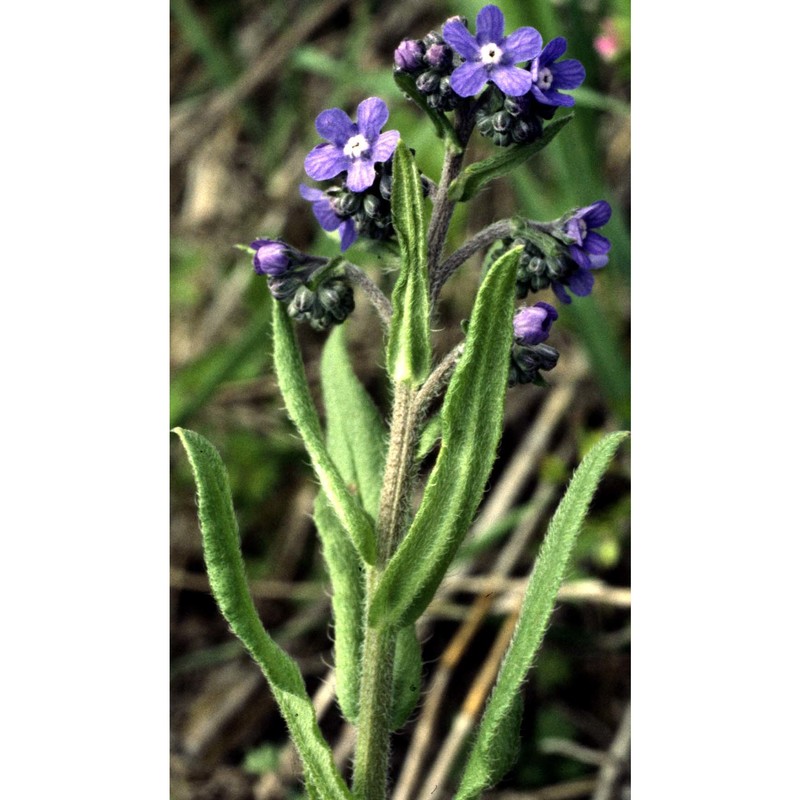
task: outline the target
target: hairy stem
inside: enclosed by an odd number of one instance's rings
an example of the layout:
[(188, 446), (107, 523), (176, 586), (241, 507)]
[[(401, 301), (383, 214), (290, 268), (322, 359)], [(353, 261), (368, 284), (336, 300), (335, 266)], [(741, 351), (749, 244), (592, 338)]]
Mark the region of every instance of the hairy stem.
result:
[(463, 151), (458, 151), (450, 146), (446, 146), (443, 166), (438, 188), (434, 197), (433, 210), (428, 233), (428, 270), (431, 281), (435, 280), (437, 274), (439, 260), (444, 246), (449, 225), (455, 205), (448, 197), (448, 187), (460, 172), (464, 157)]
[(380, 318), (384, 328), (388, 329), (391, 321), (392, 311), (392, 306), (391, 302), (384, 294), (378, 286), (358, 267), (348, 262), (345, 266), (346, 275), (351, 281), (359, 286), (365, 293), (368, 299), (376, 310)]
[(435, 303), (443, 286), (457, 268), (473, 255), (497, 240), (510, 236), (512, 231), (512, 220), (506, 219), (491, 224), (484, 228), (469, 241), (447, 258), (438, 268), (431, 282), (431, 302)]
[[(362, 664), (363, 665), (353, 783), (353, 789), (358, 800), (385, 800), (387, 779), (393, 668), (397, 633), (392, 628), (366, 628)], [(375, 566), (367, 571), (367, 608), (371, 601), (382, 574), (405, 531), (408, 514), (408, 497), (413, 476), (415, 447), (418, 422), (415, 390), (408, 384), (400, 383), (395, 386), (395, 396), (386, 466), (378, 517), (378, 552)]]

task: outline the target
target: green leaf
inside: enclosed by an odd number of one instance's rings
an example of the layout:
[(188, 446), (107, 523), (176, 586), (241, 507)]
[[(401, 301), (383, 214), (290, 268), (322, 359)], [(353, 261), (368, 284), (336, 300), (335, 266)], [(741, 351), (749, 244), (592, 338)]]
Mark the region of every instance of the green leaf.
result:
[(419, 509), (405, 538), (391, 559), (375, 593), (369, 616), (370, 626), (403, 626), (412, 624), (427, 607), (467, 531), (481, 498), (494, 461), (501, 432), (513, 333), (514, 288), (517, 266), (522, 247), (509, 251), (494, 263), (480, 287), (469, 324), (464, 353), (458, 363), (445, 396), (442, 411), (442, 444)]
[(433, 449), (441, 438), (442, 432), (441, 412), (437, 412), (426, 424), (420, 435), (415, 456), (416, 460), (420, 461), (426, 457)]
[(292, 323), (284, 306), (274, 299), (273, 304), (273, 320), (274, 360), (277, 379), (290, 417), (295, 424), (305, 444), (321, 486), (343, 528), (351, 538), (358, 553), (367, 564), (374, 564), (376, 556), (376, 541), (373, 523), (363, 506), (349, 491), (324, 444), (320, 423), (312, 400)]
[(327, 420), (327, 447), (344, 480), (356, 486), (362, 504), (373, 519), (377, 518), (386, 453), (388, 431), (377, 408), (353, 370), (347, 350), (344, 326), (337, 326), (330, 334), (323, 349), (320, 368), (323, 397)]
[(314, 520), (322, 546), (322, 552), (331, 581), (334, 630), (334, 660), (336, 676), (336, 693), (342, 713), (349, 721), (355, 723), (358, 715), (361, 674), (361, 653), (364, 635), (365, 595), (364, 574), (359, 556), (324, 494), (320, 492), (315, 500)]
[[(346, 482), (355, 486), (368, 513), (377, 516), (385, 457), (386, 430), (379, 413), (363, 386), (354, 373), (347, 352), (344, 326), (337, 326), (331, 333), (323, 349), (320, 370), (323, 396), (327, 417), (327, 447), (335, 465)], [(360, 663), (364, 632), (365, 596), (364, 573), (357, 553), (324, 495), (320, 493), (316, 498), (314, 518), (322, 543), (322, 550), (331, 580), (334, 624), (334, 654), (337, 696), (343, 714), (351, 722), (357, 721), (361, 668)]]
[(448, 140), (451, 146), (455, 148), (457, 152), (462, 152), (463, 148), (450, 121), (443, 112), (433, 109), (429, 106), (425, 97), (417, 89), (414, 77), (405, 72), (395, 71), (394, 76), (395, 82), (402, 92), (427, 114), (433, 123), (438, 137)]
[(419, 697), (422, 679), (422, 660), (421, 647), (417, 638), (414, 625), (409, 625), (398, 632), (396, 643), (393, 673), (392, 704), (390, 723), (390, 729), (394, 731), (400, 728), (405, 723), (417, 704)]
[(452, 182), (448, 189), (448, 196), (451, 201), (468, 201), (489, 181), (510, 173), (550, 143), (555, 137), (573, 118), (575, 114), (569, 114), (556, 120), (544, 128), (542, 136), (531, 144), (509, 147), (499, 154), (468, 166), (457, 179)]
[(583, 459), (552, 519), (538, 555), (533, 572), (529, 580), (515, 632), (504, 659), (492, 694), (488, 702), (455, 800), (472, 800), (501, 777), (495, 765), (498, 744), (508, 740), (510, 727), (514, 722), (514, 703), (542, 640), (555, 604), (558, 591), (563, 581), (572, 550), (596, 489), (621, 442), (628, 436), (628, 432), (616, 432), (603, 438)]
[(273, 640), (264, 629), (249, 592), (239, 542), (239, 535), (230, 493), (227, 474), (218, 452), (208, 441), (198, 434), (181, 428), (175, 428), (188, 456), (197, 487), (199, 517), (205, 560), (212, 592), (224, 617), (260, 667), (268, 682), (302, 760), (307, 776), (327, 799), (352, 800), (352, 796), (335, 766), (331, 750), (322, 735), (316, 720), (315, 712), (298, 666)]
[(395, 149), (392, 172), (393, 177), (391, 203), (393, 224), (397, 234), (401, 255), (401, 271), (394, 288), (392, 299), (393, 313), (390, 327), (387, 354), (387, 365), (394, 382), (410, 382), (418, 387), (430, 373), (431, 355), (427, 258), (427, 237), (424, 221), (422, 189), (416, 163), (402, 139)]

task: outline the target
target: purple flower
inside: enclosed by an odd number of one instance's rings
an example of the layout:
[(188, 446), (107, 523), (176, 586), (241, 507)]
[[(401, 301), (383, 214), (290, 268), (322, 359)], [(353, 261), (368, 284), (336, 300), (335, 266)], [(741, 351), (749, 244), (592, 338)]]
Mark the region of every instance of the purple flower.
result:
[(451, 89), (462, 97), (470, 97), (478, 93), (488, 81), (492, 81), (508, 96), (521, 96), (531, 89), (532, 78), (530, 72), (514, 65), (534, 58), (540, 54), (542, 46), (542, 37), (533, 27), (522, 27), (507, 37), (504, 36), (504, 17), (501, 10), (493, 5), (486, 5), (477, 15), (477, 36), (473, 38), (461, 20), (451, 20), (444, 24), (442, 34), (444, 39), (465, 59), (465, 63), (456, 68), (451, 77)]
[(564, 232), (575, 241), (568, 246), (568, 254), (577, 267), (560, 282), (555, 280), (551, 282), (552, 290), (563, 303), (570, 303), (571, 299), (564, 288), (564, 282), (576, 296), (586, 296), (590, 294), (595, 280), (591, 270), (604, 267), (608, 262), (608, 253), (611, 247), (610, 240), (591, 229), (601, 227), (607, 223), (611, 216), (611, 206), (605, 201), (597, 201), (589, 206), (580, 208), (569, 217), (563, 227)]
[(553, 106), (574, 106), (574, 97), (560, 93), (559, 89), (574, 89), (579, 87), (585, 79), (586, 75), (583, 65), (576, 59), (568, 59), (555, 63), (566, 51), (567, 43), (563, 37), (557, 37), (546, 45), (544, 49), (533, 61), (531, 67), (532, 84), (531, 91), (536, 100), (543, 104)]
[(312, 203), (312, 210), (321, 227), (326, 231), (338, 230), (341, 242), (342, 253), (351, 246), (357, 237), (356, 227), (353, 218), (345, 219), (337, 215), (334, 210), (331, 197), (321, 190), (302, 185), (299, 188), (301, 196), (306, 200)]
[(527, 306), (520, 309), (516, 314), (513, 321), (514, 335), (518, 343), (526, 345), (537, 345), (545, 341), (549, 336), (550, 329), (553, 323), (558, 317), (558, 313), (554, 307), (545, 302), (539, 302), (532, 306)]
[(280, 240), (257, 239), (249, 245), (256, 250), (253, 261), (255, 272), (260, 275), (279, 276), (286, 272), (290, 265), (290, 247)]
[(320, 181), (333, 178), (343, 172), (347, 172), (346, 186), (353, 192), (363, 191), (371, 186), (375, 178), (375, 163), (389, 161), (399, 140), (399, 132), (395, 130), (380, 133), (381, 129), (388, 120), (388, 110), (384, 101), (377, 97), (372, 97), (360, 102), (357, 111), (357, 123), (352, 122), (345, 112), (337, 108), (329, 109), (320, 113), (315, 122), (318, 133), (330, 143), (316, 145), (305, 159), (305, 170), (310, 177)]

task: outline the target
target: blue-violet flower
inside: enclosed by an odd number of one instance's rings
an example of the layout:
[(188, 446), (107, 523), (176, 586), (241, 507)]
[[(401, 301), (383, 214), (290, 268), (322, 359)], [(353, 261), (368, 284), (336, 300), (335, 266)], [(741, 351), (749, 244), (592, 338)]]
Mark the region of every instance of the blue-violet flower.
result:
[(256, 250), (253, 260), (255, 272), (260, 275), (277, 276), (287, 271), (291, 261), (290, 256), (291, 248), (280, 240), (258, 239), (250, 243), (250, 247)]
[(545, 302), (538, 302), (534, 305), (524, 307), (518, 310), (514, 317), (513, 323), (515, 340), (519, 343), (526, 345), (537, 345), (547, 340), (552, 325), (559, 315), (553, 306)]
[(312, 203), (312, 211), (323, 229), (327, 231), (338, 230), (341, 242), (340, 246), (342, 252), (348, 249), (357, 238), (356, 226), (352, 218), (343, 218), (337, 215), (334, 209), (331, 197), (322, 190), (303, 185), (299, 186), (300, 195), (306, 200)]
[(370, 187), (375, 179), (375, 163), (388, 161), (392, 156), (400, 136), (399, 131), (393, 130), (381, 133), (382, 128), (388, 120), (389, 113), (385, 102), (377, 97), (370, 97), (360, 103), (357, 110), (357, 123), (353, 122), (343, 110), (336, 108), (325, 110), (317, 116), (315, 123), (318, 133), (330, 143), (316, 145), (305, 159), (305, 170), (310, 177), (320, 181), (333, 178), (343, 172), (347, 172), (346, 186), (352, 191), (360, 192)]
[[(594, 283), (594, 277), (591, 270), (605, 267), (608, 262), (608, 253), (611, 247), (610, 240), (591, 229), (601, 227), (609, 221), (612, 212), (609, 204), (605, 201), (597, 201), (589, 206), (580, 208), (569, 217), (563, 227), (564, 232), (574, 241), (568, 247), (569, 256), (578, 268), (565, 277), (564, 281), (576, 296), (586, 296), (590, 294)], [(570, 303), (571, 299), (565, 289), (562, 282), (553, 280), (550, 285), (557, 297), (564, 303)]]
[(567, 43), (563, 37), (557, 37), (547, 44), (540, 54), (533, 61), (531, 67), (532, 84), (531, 91), (536, 100), (543, 104), (553, 106), (573, 106), (575, 102), (573, 97), (560, 93), (559, 89), (576, 89), (582, 84), (586, 76), (585, 70), (581, 62), (575, 59), (568, 59), (556, 62), (566, 51)]
[(515, 66), (516, 63), (534, 59), (540, 54), (542, 47), (542, 38), (539, 32), (531, 27), (522, 27), (507, 37), (504, 36), (504, 15), (496, 5), (486, 5), (477, 15), (477, 36), (473, 37), (461, 21), (452, 19), (444, 25), (442, 33), (444, 39), (465, 59), (465, 63), (456, 68), (451, 77), (451, 89), (462, 97), (470, 97), (476, 94), (490, 81), (497, 85), (499, 89), (509, 96), (519, 96), (531, 91), (532, 77), (529, 71)]

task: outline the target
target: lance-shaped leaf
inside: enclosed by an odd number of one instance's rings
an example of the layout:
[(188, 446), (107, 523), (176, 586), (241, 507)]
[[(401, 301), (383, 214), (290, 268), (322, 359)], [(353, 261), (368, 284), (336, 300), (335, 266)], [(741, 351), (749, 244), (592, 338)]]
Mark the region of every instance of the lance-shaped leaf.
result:
[[(337, 326), (330, 334), (323, 349), (320, 372), (327, 419), (327, 447), (335, 465), (347, 483), (356, 487), (366, 509), (374, 518), (377, 514), (385, 456), (386, 430), (379, 413), (363, 386), (354, 373), (347, 353), (344, 326)], [(324, 494), (320, 493), (316, 498), (314, 517), (331, 581), (334, 624), (334, 656), (336, 672), (336, 692), (342, 712), (351, 723), (357, 721), (361, 668), (360, 661), (363, 642), (365, 603), (364, 575), (359, 557)]]
[(361, 656), (364, 634), (365, 594), (364, 575), (359, 557), (352, 543), (332, 509), (324, 493), (320, 491), (315, 500), (314, 511), (314, 521), (322, 546), (322, 552), (331, 581), (334, 628), (334, 660), (336, 679), (336, 693), (342, 713), (348, 721), (355, 723), (358, 716), (360, 683), (361, 679)]
[(323, 397), (327, 422), (327, 446), (335, 464), (346, 481), (355, 485), (362, 503), (373, 519), (377, 518), (386, 453), (388, 431), (377, 408), (353, 370), (347, 350), (344, 326), (337, 326), (330, 334), (323, 349), (320, 369)]
[(374, 526), (368, 514), (355, 496), (349, 492), (345, 482), (329, 454), (324, 443), (320, 422), (314, 406), (306, 378), (303, 364), (292, 323), (284, 306), (274, 299), (273, 304), (273, 316), (274, 364), (279, 387), (282, 393), (288, 413), (298, 430), (310, 455), (312, 463), (323, 490), (341, 524), (351, 538), (358, 553), (366, 563), (373, 564), (376, 556), (376, 542)]
[(450, 121), (443, 112), (430, 107), (424, 95), (419, 92), (414, 77), (407, 73), (400, 71), (394, 71), (394, 79), (396, 84), (411, 100), (427, 114), (433, 123), (438, 137), (448, 140), (451, 146), (459, 152), (464, 150)]
[(318, 726), (313, 705), (308, 695), (298, 666), (272, 639), (264, 629), (250, 595), (240, 550), (239, 537), (226, 471), (215, 448), (199, 434), (180, 428), (175, 428), (188, 456), (197, 487), (198, 509), (205, 561), (212, 592), (223, 614), (235, 635), (242, 641), (265, 675), (299, 753), (308, 777), (321, 796), (338, 800), (352, 800), (352, 796), (335, 766), (332, 753)]
[(558, 591), (563, 581), (572, 550), (598, 484), (621, 442), (628, 436), (628, 432), (616, 432), (605, 437), (585, 456), (575, 473), (565, 494), (549, 525), (547, 533), (538, 554), (533, 572), (529, 580), (515, 632), (500, 669), (496, 683), (487, 705), (455, 800), (473, 800), (502, 777), (497, 768), (498, 749), (508, 749), (512, 728), (519, 730), (514, 711), (519, 689), (527, 674), (542, 640), (556, 601)]
[(545, 127), (541, 137), (530, 144), (509, 147), (499, 154), (468, 166), (448, 187), (448, 196), (451, 201), (468, 201), (489, 181), (503, 176), (511, 172), (549, 144), (570, 121), (575, 114), (570, 114), (558, 119)]
[(501, 432), (513, 333), (514, 284), (521, 248), (515, 248), (502, 256), (489, 271), (479, 290), (469, 323), (464, 352), (454, 372), (443, 403), (441, 447), (419, 509), (405, 538), (390, 561), (376, 591), (369, 613), (369, 625), (405, 626), (414, 622), (430, 602), (469, 526), (482, 496), (495, 456)]
[(421, 384), (430, 373), (431, 355), (427, 258), (427, 235), (424, 224), (423, 197), (419, 174), (414, 159), (402, 139), (397, 145), (393, 159), (391, 204), (393, 225), (397, 234), (401, 255), (401, 271), (394, 288), (392, 299), (393, 312), (390, 328), (387, 355), (387, 367), (395, 382), (409, 382), (416, 386)]
[(416, 705), (419, 698), (422, 676), (422, 662), (421, 647), (417, 638), (414, 625), (409, 625), (398, 632), (396, 643), (393, 673), (392, 702), (390, 721), (390, 729), (394, 731), (400, 728), (406, 721)]

